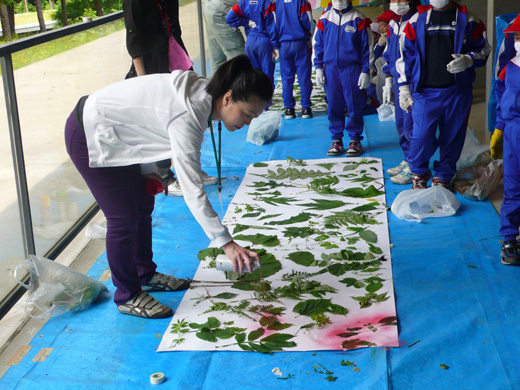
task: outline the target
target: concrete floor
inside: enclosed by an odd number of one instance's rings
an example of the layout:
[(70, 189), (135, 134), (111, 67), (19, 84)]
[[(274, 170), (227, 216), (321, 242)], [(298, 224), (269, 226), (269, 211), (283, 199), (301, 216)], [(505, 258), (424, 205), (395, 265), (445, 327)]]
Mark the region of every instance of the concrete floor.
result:
[[(96, 90), (108, 84), (122, 79), (129, 68), (130, 60), (126, 51), (124, 34), (124, 30), (17, 71), (16, 78), (24, 140), (25, 157), (30, 157), (27, 169), (31, 173), (30, 182), (37, 196), (52, 192), (53, 188), (43, 188), (49, 186), (56, 188), (58, 177), (62, 184), (64, 179), (77, 188), (84, 189), (84, 183), (74, 171), (63, 148), (62, 131), (65, 119), (73, 108), (78, 97)], [(26, 346), (46, 322), (28, 318), (23, 309), (25, 296), (0, 323), (0, 377), (8, 370), (7, 363), (20, 347)], [(78, 237), (56, 261), (86, 273), (105, 251), (104, 240), (90, 240), (81, 232)], [(476, 89), (469, 125), (484, 144), (488, 142), (486, 119), (485, 91)], [(198, 25), (192, 22), (196, 17), (196, 8), (193, 3), (181, 9), (181, 22), (183, 29), (183, 38), (191, 55), (194, 59), (198, 50)], [(14, 188), (9, 139), (0, 139), (0, 166), (9, 168), (0, 173), (0, 185), (4, 188)], [(14, 222), (18, 219), (12, 196), (16, 194), (3, 191), (0, 196), (1, 205), (0, 212), (4, 221), (8, 214)], [(490, 197), (498, 211), (502, 200), (503, 187), (498, 187)], [(383, 11), (378, 7), (362, 9), (366, 15), (373, 18)], [(16, 258), (2, 272), (10, 272), (20, 259)], [(0, 110), (0, 124), (6, 123), (4, 111)], [(1, 283), (0, 288), (13, 288), (9, 283)], [(95, 220), (99, 222), (104, 218), (99, 214)], [(315, 10), (316, 19), (322, 11)], [(4, 107), (2, 94), (0, 106)]]

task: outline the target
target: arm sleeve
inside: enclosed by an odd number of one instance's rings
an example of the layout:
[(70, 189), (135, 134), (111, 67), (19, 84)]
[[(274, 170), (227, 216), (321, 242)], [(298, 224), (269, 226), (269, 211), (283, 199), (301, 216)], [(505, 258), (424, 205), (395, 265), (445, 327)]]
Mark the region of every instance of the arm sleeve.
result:
[(496, 123), (495, 128), (503, 131), (505, 127), (505, 123), (502, 117), (501, 110), (501, 106), (500, 102), (505, 89), (505, 77), (507, 68), (507, 64), (501, 72), (498, 77), (496, 81), (495, 88), (495, 94), (497, 102), (496, 109)]
[(312, 35), (314, 27), (312, 21), (313, 20), (312, 15), (312, 9), (310, 4), (308, 0), (304, 0), (300, 8), (299, 17), (300, 22), (304, 29), (310, 33)]
[(323, 33), (324, 27), (321, 19), (318, 21), (314, 38), (315, 39), (314, 50), (315, 55), (314, 60), (314, 66), (318, 69), (323, 68), (323, 56), (324, 52), (323, 41)]
[(382, 70), (386, 77), (393, 77), (393, 76), (390, 70), (390, 52), (391, 40), (396, 38), (396, 36), (391, 33), (391, 30), (389, 26), (387, 36), (387, 44), (383, 52), (384, 66), (383, 64)]
[(466, 37), (470, 38), (466, 44), (466, 54), (470, 55), (474, 59), (473, 67), (475, 68), (484, 66), (490, 53), (491, 49), (487, 41), (486, 36), (486, 32), (485, 25), (478, 19), (475, 21), (470, 21), (466, 26)]
[(126, 43), (128, 52), (132, 59), (142, 56), (148, 52), (145, 31), (145, 27), (144, 11), (139, 0), (124, 0), (123, 3), (124, 19), (126, 30)]
[(412, 79), (412, 74), (411, 74), (415, 61), (415, 42), (416, 40), (415, 23), (409, 22), (399, 37), (399, 55), (396, 64), (396, 69), (399, 75), (398, 83), (401, 85), (405, 84), (409, 85)]
[(212, 207), (203, 188), (201, 163), (200, 160), (203, 134), (196, 119), (185, 113), (185, 114), (171, 122), (168, 128), (173, 157), (173, 162), (181, 189), (185, 195), (184, 198), (189, 209), (208, 237), (212, 241), (212, 245), (221, 247), (231, 241), (232, 238), (228, 230), (220, 221), (218, 215)]
[(269, 0), (267, 8), (264, 14), (264, 17), (266, 21), (266, 25), (270, 40), (272, 46), (276, 49), (280, 49), (280, 44), (278, 38), (278, 34), (276, 26), (275, 15), (275, 3)]
[(374, 51), (373, 36), (370, 27), (371, 21), (368, 17), (359, 21), (358, 22), (358, 29), (361, 36), (361, 72), (368, 74), (374, 63)]
[(248, 25), (248, 19), (245, 15), (244, 17), (241, 6), (244, 3), (241, 1), (233, 6), (226, 16), (226, 23), (232, 27), (238, 28), (238, 27), (242, 26), (244, 27)]

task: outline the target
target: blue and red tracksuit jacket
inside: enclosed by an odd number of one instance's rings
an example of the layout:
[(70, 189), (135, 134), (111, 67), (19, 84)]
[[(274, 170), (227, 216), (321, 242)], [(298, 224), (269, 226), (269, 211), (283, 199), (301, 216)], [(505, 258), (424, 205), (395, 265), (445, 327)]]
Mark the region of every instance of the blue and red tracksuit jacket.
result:
[[(505, 67), (516, 55), (516, 51), (514, 47), (514, 35), (511, 33), (506, 33), (506, 34), (499, 50), (498, 58), (497, 63), (495, 67), (495, 79), (497, 80), (497, 84), (495, 88), (495, 95), (498, 103), (499, 102), (498, 89), (497, 89), (499, 82), (499, 77), (502, 71)], [(501, 107), (497, 103), (496, 112), (496, 123), (495, 128), (503, 131), (505, 123), (502, 117)], [(514, 19), (510, 24), (510, 25), (516, 21)]]
[(269, 38), (270, 41), (273, 48), (279, 49), (280, 47), (276, 29), (275, 18), (274, 20), (275, 3), (268, 0), (241, 0), (231, 8), (226, 17), (226, 23), (233, 27), (237, 28), (241, 26), (246, 27), (250, 26), (249, 22), (251, 21), (255, 23), (255, 27), (249, 29), (248, 36), (261, 36)]
[(408, 22), (415, 13), (410, 13), (402, 16), (400, 21), (391, 20), (388, 27), (387, 38), (387, 47), (383, 54), (385, 64), (382, 69), (386, 76), (387, 77), (393, 77), (395, 82), (400, 77), (396, 69), (396, 63), (400, 56), (400, 35)]
[(495, 89), (498, 103), (496, 109), (500, 108), (502, 115), (501, 117), (503, 121), (500, 123), (501, 127), (499, 128), (499, 123), (497, 123), (497, 128), (503, 130), (505, 126), (505, 123), (514, 119), (520, 119), (520, 55), (516, 55), (503, 69), (500, 74)]
[[(412, 92), (419, 92), (422, 88), (424, 77), (427, 39), (428, 35), (428, 27), (433, 7), (430, 5), (417, 7), (417, 12), (409, 21), (405, 28), (400, 42), (402, 53), (396, 64), (399, 75), (398, 84), (410, 84)], [(456, 4), (457, 10), (454, 43), (454, 54), (469, 54), (474, 60), (473, 66), (460, 73), (455, 74), (455, 85), (471, 87), (475, 77), (475, 68), (484, 66), (490, 51), (485, 35), (485, 26), (477, 17), (467, 11), (466, 6)]]
[(369, 70), (374, 63), (373, 39), (372, 32), (370, 28), (371, 20), (354, 8), (350, 2), (349, 6), (340, 13), (330, 5), (325, 9), (318, 22), (315, 37), (315, 43), (314, 47), (315, 55), (314, 64), (317, 69), (323, 68), (325, 63), (325, 65), (330, 64), (342, 68), (349, 64), (358, 63), (361, 65), (361, 72), (369, 74)]
[(281, 42), (302, 40), (309, 41), (314, 27), (312, 21), (312, 9), (308, 0), (282, 0), (277, 2), (275, 11), (277, 31), (278, 31), (278, 40)]

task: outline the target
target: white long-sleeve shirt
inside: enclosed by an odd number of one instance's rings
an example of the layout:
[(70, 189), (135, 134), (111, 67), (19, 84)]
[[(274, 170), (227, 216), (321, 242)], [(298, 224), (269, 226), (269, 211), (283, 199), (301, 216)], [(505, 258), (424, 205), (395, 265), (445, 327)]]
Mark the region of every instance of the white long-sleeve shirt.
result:
[(108, 86), (90, 95), (86, 101), (83, 112), (83, 119), (89, 154), (89, 164), (91, 168), (112, 167), (151, 163), (172, 158), (176, 173), (188, 207), (214, 245), (221, 247), (233, 239), (212, 207), (203, 188), (201, 164), (201, 148), (212, 107), (212, 99), (205, 89), (209, 80), (193, 72), (174, 71), (170, 74), (154, 74), (125, 80)]

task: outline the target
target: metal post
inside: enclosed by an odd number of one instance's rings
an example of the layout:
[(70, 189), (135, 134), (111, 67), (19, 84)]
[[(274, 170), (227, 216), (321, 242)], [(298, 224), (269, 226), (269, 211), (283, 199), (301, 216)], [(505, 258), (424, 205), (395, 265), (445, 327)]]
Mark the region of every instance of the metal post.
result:
[(35, 247), (31, 213), (26, 175), (20, 127), (18, 107), (17, 103), (14, 78), (14, 72), (12, 62), (12, 57), (10, 53), (6, 53), (0, 59), (6, 107), (10, 136), (16, 188), (18, 197), (18, 205), (22, 231), (22, 235), (25, 257), (32, 254), (36, 254)]
[(203, 16), (202, 5), (202, 0), (197, 0), (197, 11), (198, 17), (199, 33), (200, 49), (201, 67), (201, 71), (203, 76), (207, 76), (206, 65), (205, 47), (204, 40)]
[(488, 42), (491, 47), (491, 54), (490, 54), (486, 64), (486, 92), (485, 121), (486, 119), (485, 129), (488, 130), (484, 132), (485, 138), (485, 142), (489, 143), (490, 139), (490, 133), (495, 129), (488, 129), (489, 115), (488, 108), (492, 84), (493, 78), (493, 74), (494, 56), (496, 44), (496, 37), (494, 0), (487, 0), (487, 25), (486, 30), (487, 38)]

